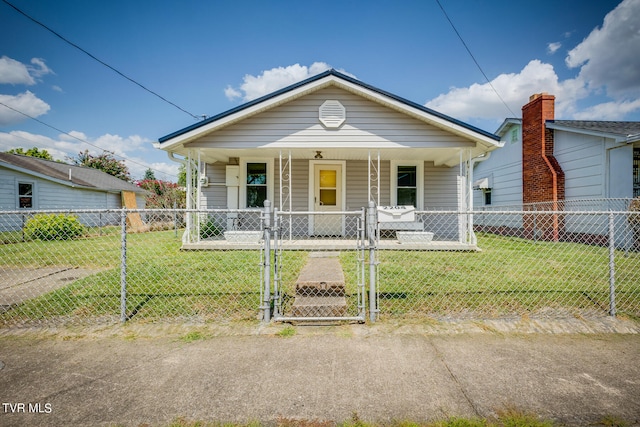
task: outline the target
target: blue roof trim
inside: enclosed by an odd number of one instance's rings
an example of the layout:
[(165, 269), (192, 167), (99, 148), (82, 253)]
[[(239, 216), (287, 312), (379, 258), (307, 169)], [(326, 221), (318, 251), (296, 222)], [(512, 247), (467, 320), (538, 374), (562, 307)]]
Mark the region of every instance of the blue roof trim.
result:
[(231, 115), (275, 97), (331, 75), (395, 100), (416, 109), (440, 118), (497, 141), (500, 141), (500, 137), (494, 134), (471, 125), (436, 111), (414, 102), (375, 87), (332, 69), (326, 71), (291, 85), (231, 109), (184, 128), (160, 138), (157, 140), (161, 144), (171, 139)]

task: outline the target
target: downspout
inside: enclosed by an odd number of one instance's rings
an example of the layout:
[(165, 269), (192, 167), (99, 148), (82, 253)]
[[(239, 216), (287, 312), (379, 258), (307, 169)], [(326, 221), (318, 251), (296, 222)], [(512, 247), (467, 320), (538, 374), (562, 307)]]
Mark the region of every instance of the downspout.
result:
[[(557, 172), (549, 159), (546, 155), (546, 135), (543, 134), (544, 142), (541, 146), (541, 154), (544, 161), (551, 173), (552, 177), (552, 210), (557, 213), (558, 209), (558, 183)], [(553, 240), (557, 242), (559, 239), (559, 225), (558, 216), (555, 212), (553, 215), (552, 213), (553, 225)], [(546, 125), (545, 127), (545, 133), (546, 131)]]
[(474, 220), (473, 215), (473, 171), (476, 164), (485, 161), (489, 159), (491, 155), (491, 152), (487, 152), (483, 155), (475, 158), (471, 158), (469, 161), (469, 165), (468, 180), (467, 184), (468, 188), (467, 190), (468, 194), (467, 206), (468, 211), (471, 212), (469, 215), (468, 233), (470, 240), (470, 244), (477, 245), (477, 239), (474, 232), (473, 227)]
[[(191, 167), (190, 163), (188, 159), (183, 159), (176, 157), (174, 152), (167, 152), (168, 158), (173, 161), (181, 164), (185, 166), (187, 176), (186, 179), (187, 188), (186, 195), (186, 210), (193, 209), (192, 185), (191, 172)], [(186, 226), (182, 238), (182, 243), (191, 243), (192, 221), (192, 212), (187, 211), (185, 220)]]

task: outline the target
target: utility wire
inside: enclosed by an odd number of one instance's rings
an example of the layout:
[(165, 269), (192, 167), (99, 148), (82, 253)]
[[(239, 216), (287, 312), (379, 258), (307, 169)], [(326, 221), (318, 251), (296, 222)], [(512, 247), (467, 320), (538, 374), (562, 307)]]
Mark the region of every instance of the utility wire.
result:
[(491, 88), (506, 108), (511, 113), (512, 117), (516, 117), (516, 115), (500, 95), (491, 82), (474, 56), (455, 26), (440, 2), (440, 0), (435, 0), (453, 29), (465, 48), (468, 53), (480, 71)]
[(64, 131), (39, 119), (10, 106), (0, 101), (0, 105), (1, 105), (13, 111), (37, 122), (58, 132), (68, 136), (77, 140), (83, 143), (87, 144), (104, 152), (112, 153), (113, 155), (121, 158), (131, 163), (136, 164), (160, 173), (166, 176), (173, 176), (162, 171), (152, 168), (148, 165), (144, 164), (128, 158), (124, 156), (118, 155), (97, 145)]
[(201, 117), (191, 113), (152, 90), (110, 65), (95, 56), (76, 44), (72, 42), (60, 34), (43, 23), (37, 20), (6, 0), (1, 0), (6, 4), (33, 22), (42, 27), (73, 47), (79, 50), (94, 60), (126, 79), (165, 102), (187, 114), (197, 120), (201, 120)]

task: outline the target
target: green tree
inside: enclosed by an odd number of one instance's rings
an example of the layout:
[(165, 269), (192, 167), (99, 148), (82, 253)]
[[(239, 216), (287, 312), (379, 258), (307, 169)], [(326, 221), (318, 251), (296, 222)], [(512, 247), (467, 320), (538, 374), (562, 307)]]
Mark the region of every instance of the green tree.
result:
[(50, 153), (45, 149), (40, 149), (36, 147), (33, 147), (25, 151), (23, 148), (15, 148), (7, 151), (7, 153), (24, 155), (49, 160), (54, 160)]
[(143, 180), (156, 180), (156, 178), (154, 172), (151, 168), (149, 168), (145, 171)]
[(179, 166), (178, 177), (178, 185), (185, 187), (187, 186), (186, 179), (186, 169), (185, 165), (181, 165)]
[(175, 208), (183, 209), (186, 205), (186, 193), (178, 184), (166, 181), (158, 180), (142, 180), (137, 183), (138, 186), (150, 192), (151, 194), (147, 196), (145, 206), (151, 209)]
[(123, 160), (117, 160), (112, 153), (105, 151), (101, 154), (96, 156), (89, 154), (88, 149), (83, 152), (80, 152), (76, 158), (68, 158), (76, 165), (89, 167), (101, 170), (120, 179), (127, 181), (131, 181), (129, 170)]

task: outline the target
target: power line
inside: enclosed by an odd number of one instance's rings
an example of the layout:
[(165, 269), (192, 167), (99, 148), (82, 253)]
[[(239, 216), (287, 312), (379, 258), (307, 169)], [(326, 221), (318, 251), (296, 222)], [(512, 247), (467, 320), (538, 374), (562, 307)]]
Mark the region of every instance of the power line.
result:
[(6, 0), (1, 0), (6, 4), (33, 22), (42, 27), (73, 47), (79, 50), (94, 60), (113, 71), (122, 77), (126, 79), (165, 102), (187, 114), (197, 120), (201, 120), (202, 118), (186, 110), (145, 86), (112, 66), (101, 60), (78, 45), (72, 42), (60, 34), (43, 23), (37, 20)]
[(448, 21), (470, 56), (480, 71), (491, 88), (498, 97), (503, 104), (509, 111), (514, 118), (516, 115), (507, 104), (500, 95), (491, 82), (474, 56), (464, 40), (451, 20), (439, 0), (435, 0), (439, 6)]
[(104, 152), (112, 153), (114, 156), (119, 157), (131, 163), (139, 165), (152, 170), (156, 172), (160, 173), (166, 176), (172, 176), (172, 175), (162, 171), (153, 168), (148, 165), (144, 164), (128, 158), (124, 156), (118, 155), (97, 145), (64, 131), (39, 119), (21, 111), (6, 104), (0, 101), (0, 105), (1, 105), (11, 110), (54, 130), (100, 150)]

